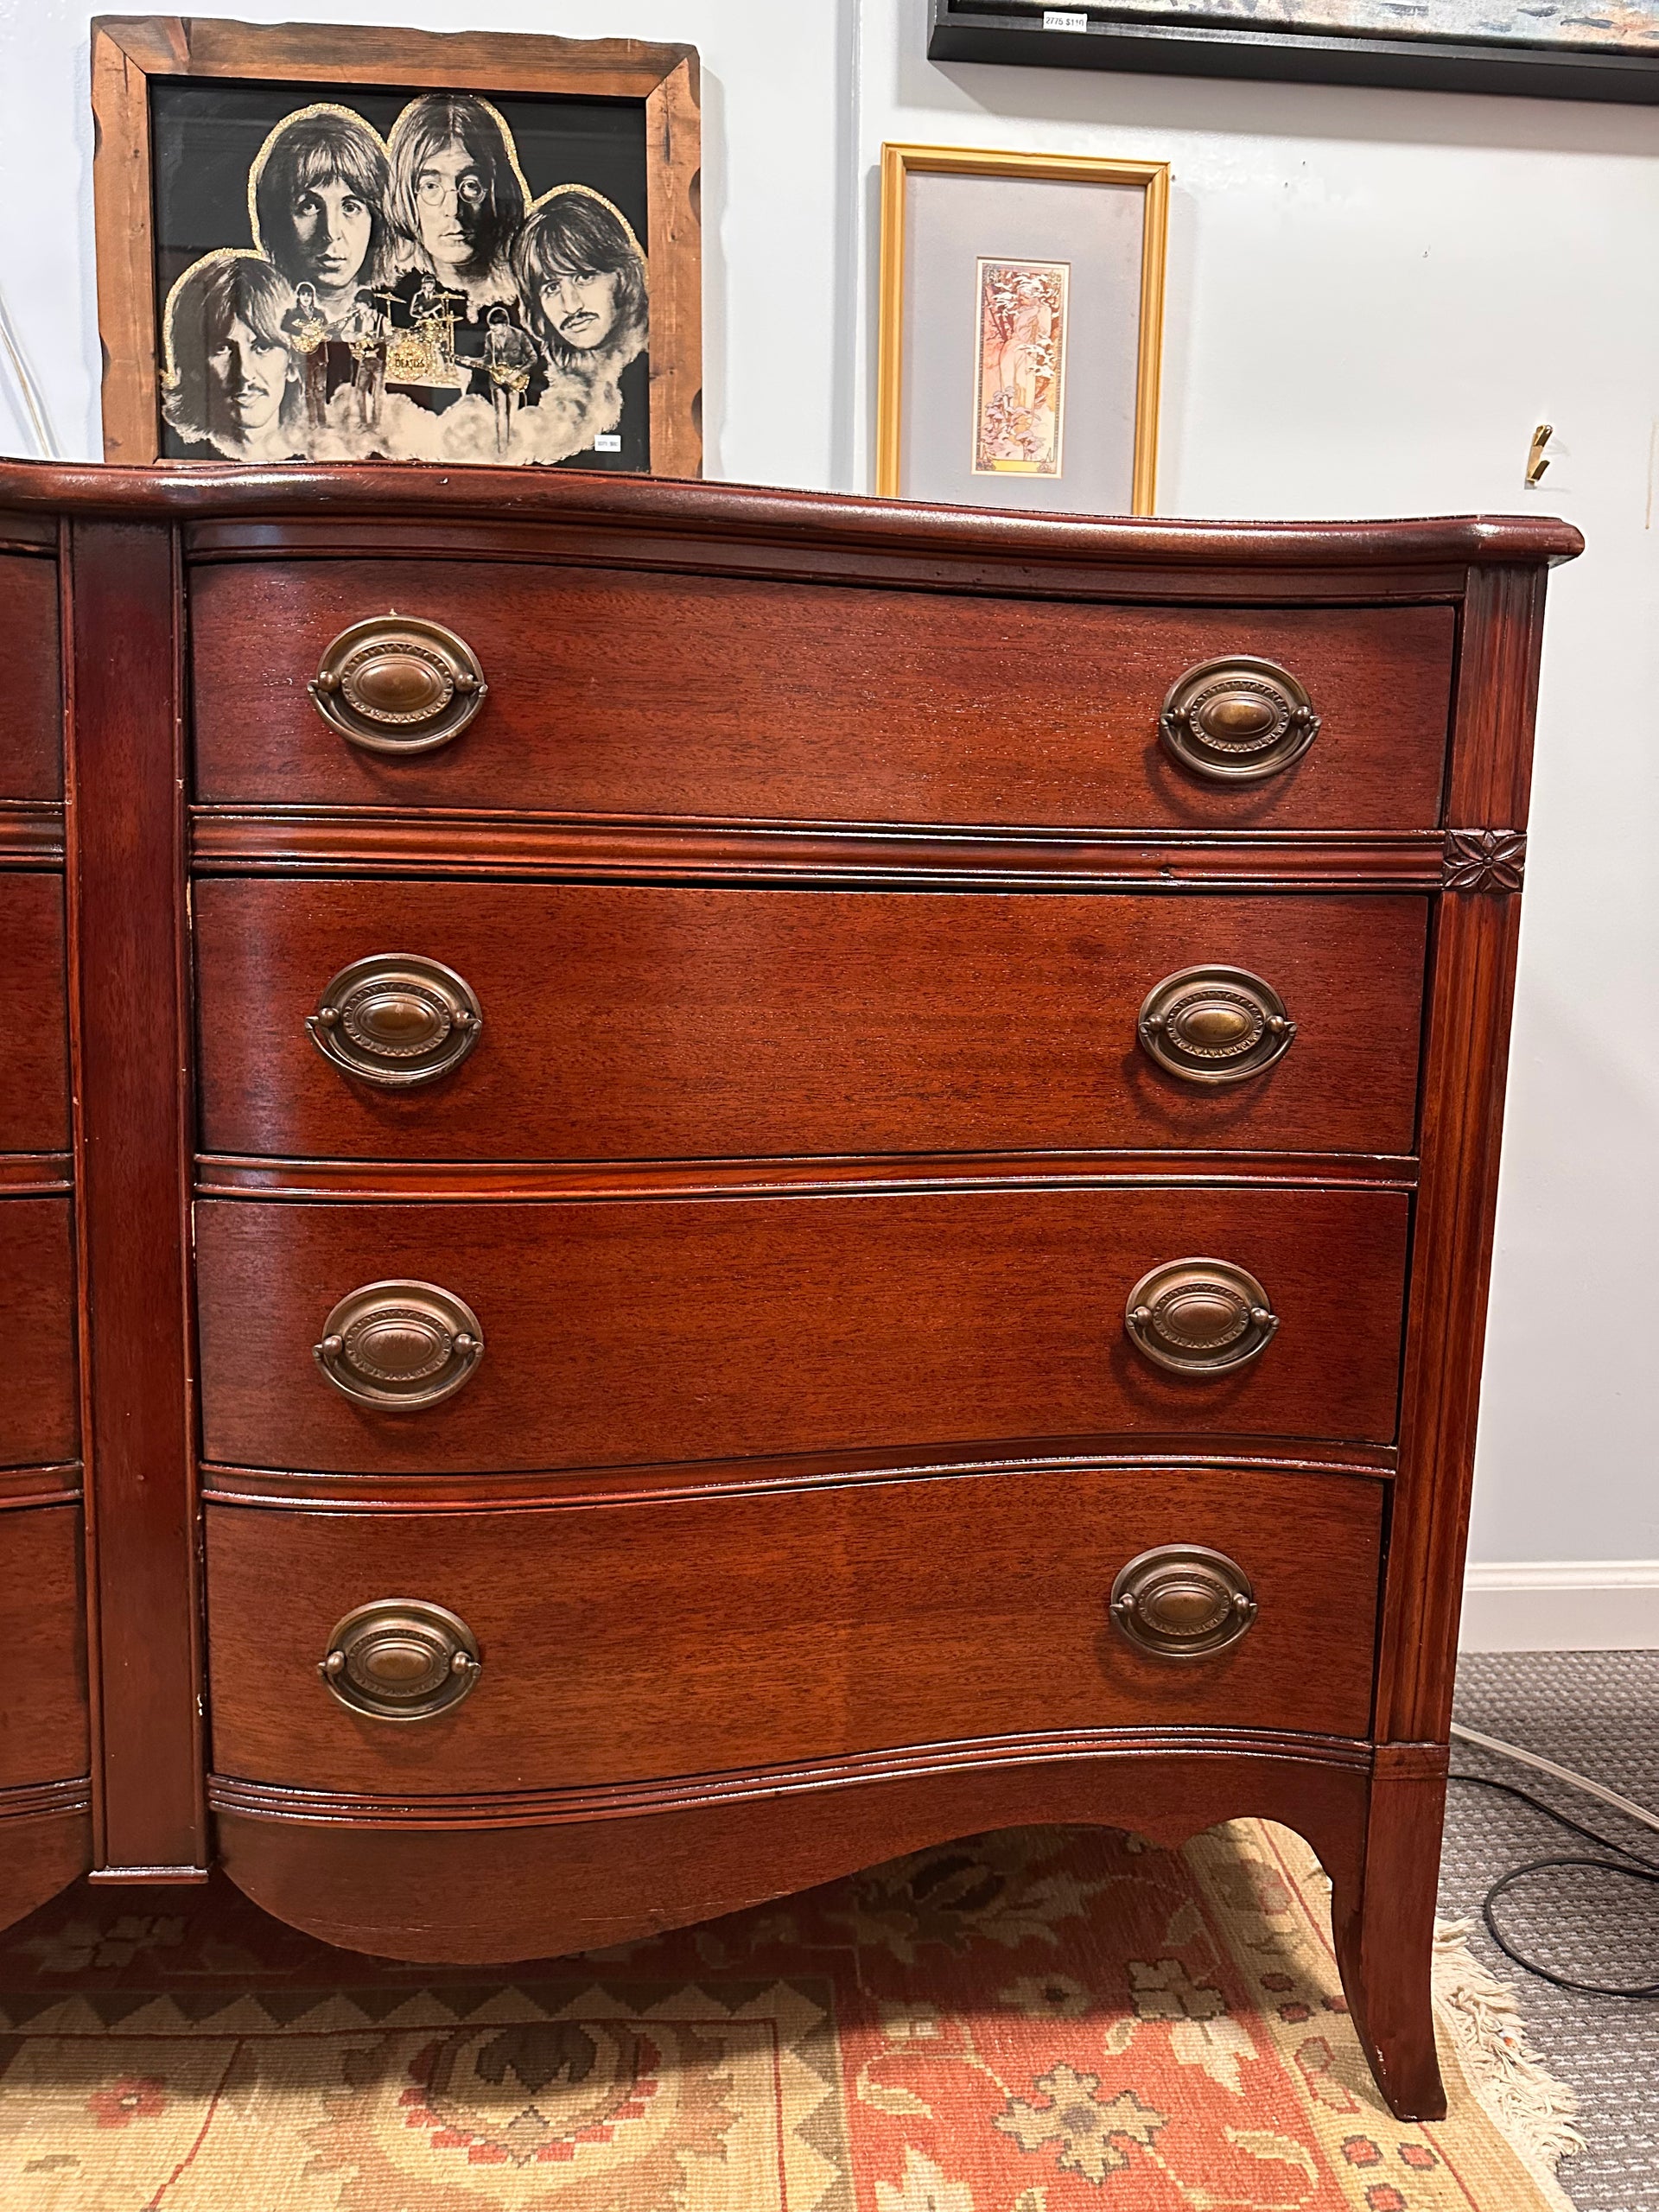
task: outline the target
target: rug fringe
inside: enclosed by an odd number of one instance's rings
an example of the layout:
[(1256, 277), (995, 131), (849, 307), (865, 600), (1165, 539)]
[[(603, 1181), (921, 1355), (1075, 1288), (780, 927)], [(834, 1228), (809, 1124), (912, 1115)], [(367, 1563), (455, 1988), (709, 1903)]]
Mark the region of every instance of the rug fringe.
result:
[(1575, 2094), (1548, 2074), (1525, 2036), (1516, 1993), (1475, 1958), (1466, 1940), (1473, 1923), (1466, 1920), (1437, 1923), (1433, 1961), (1433, 1991), (1438, 2013), (1452, 2032), (1465, 2076), (1479, 2102), (1541, 2186), (1566, 2212), (1573, 2212), (1555, 2171), (1560, 2160), (1586, 2148), (1585, 2139), (1572, 2123), (1579, 2107)]

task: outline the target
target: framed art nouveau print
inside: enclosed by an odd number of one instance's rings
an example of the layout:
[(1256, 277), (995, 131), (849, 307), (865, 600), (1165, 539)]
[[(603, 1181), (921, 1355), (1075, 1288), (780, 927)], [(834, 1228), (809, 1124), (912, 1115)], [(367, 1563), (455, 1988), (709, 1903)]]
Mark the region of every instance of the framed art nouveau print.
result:
[(1166, 164), (887, 144), (883, 149), (880, 318), (877, 423), (877, 491), (886, 495), (947, 503), (1073, 512), (1149, 513), (1154, 511), (1168, 170)]
[(145, 17), (99, 19), (92, 43), (98, 266), (106, 458), (114, 461), (345, 461), (375, 458), (555, 464), (687, 475), (700, 474), (700, 296), (696, 52), (690, 47), (544, 37)]

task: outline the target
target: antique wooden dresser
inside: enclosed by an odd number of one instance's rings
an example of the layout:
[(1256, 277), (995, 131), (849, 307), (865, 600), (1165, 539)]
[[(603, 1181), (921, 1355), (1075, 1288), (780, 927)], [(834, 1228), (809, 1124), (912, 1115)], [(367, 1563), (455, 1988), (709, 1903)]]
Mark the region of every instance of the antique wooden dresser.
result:
[(1111, 1821), (1166, 1842), (1245, 1812), (1295, 1825), (1331, 1872), (1344, 1979), (1381, 2084), (1402, 2113), (1440, 2109), (1428, 2003), (1429, 1950), (1547, 567), (1580, 546), (1563, 524), (1504, 519), (1264, 526), (1029, 519), (737, 488), (512, 472), (40, 468), (0, 467), (4, 1070), (0, 1075), (0, 1303), (10, 1351), (0, 1477), (0, 1913), (16, 1917), (72, 1879), (192, 1881), (215, 1859), (269, 1910), (342, 1944), (416, 1959), (495, 1961), (592, 1947), (740, 1906), (950, 1835), (1025, 1821)]

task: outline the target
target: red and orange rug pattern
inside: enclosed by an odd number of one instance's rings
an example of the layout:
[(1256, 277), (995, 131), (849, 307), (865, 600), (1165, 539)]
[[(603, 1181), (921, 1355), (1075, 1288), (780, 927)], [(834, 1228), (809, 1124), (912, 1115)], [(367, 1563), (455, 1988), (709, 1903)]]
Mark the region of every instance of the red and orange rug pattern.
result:
[(1380, 2103), (1347, 2019), (1330, 1950), (1327, 1890), (1310, 1853), (1284, 1829), (1241, 1821), (1172, 1853), (1108, 1830), (1027, 1829), (961, 1840), (706, 1926), (583, 1957), (488, 1971), (401, 1966), (337, 1952), (266, 1919), (223, 1883), (200, 1892), (68, 1892), (0, 1942), (0, 2203), (40, 2212), (1570, 2212), (1552, 2170), (1573, 2141), (1564, 2097), (1531, 2064), (1504, 1999), (1449, 1931), (1440, 1958), (1442, 2048), (1452, 2108), (1439, 2126), (1396, 2123)]

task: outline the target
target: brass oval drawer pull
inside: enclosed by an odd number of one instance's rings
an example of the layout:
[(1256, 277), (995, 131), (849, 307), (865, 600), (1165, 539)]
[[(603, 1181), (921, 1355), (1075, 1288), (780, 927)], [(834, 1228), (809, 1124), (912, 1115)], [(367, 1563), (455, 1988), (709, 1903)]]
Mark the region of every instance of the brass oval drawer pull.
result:
[(327, 1380), (355, 1402), (378, 1409), (410, 1410), (430, 1407), (449, 1397), (468, 1381), (484, 1354), (484, 1344), (478, 1319), (467, 1302), (440, 1287), (414, 1280), (392, 1280), (363, 1286), (340, 1301), (329, 1313), (314, 1354)]
[(1251, 1582), (1241, 1567), (1226, 1554), (1205, 1547), (1167, 1545), (1149, 1549), (1131, 1560), (1116, 1578), (1110, 1598), (1110, 1617), (1118, 1630), (1136, 1649), (1165, 1661), (1188, 1662), (1211, 1656), (1237, 1643), (1253, 1626), (1258, 1610)]
[(1280, 1325), (1261, 1282), (1245, 1269), (1228, 1262), (1192, 1256), (1162, 1264), (1145, 1274), (1128, 1295), (1124, 1327), (1137, 1350), (1157, 1364), (1177, 1372), (1211, 1376), (1237, 1369), (1261, 1356)]
[(343, 1072), (384, 1089), (411, 1088), (434, 1081), (454, 1070), (471, 1052), (480, 1036), (483, 1014), (474, 992), (456, 971), (421, 956), (394, 953), (365, 957), (340, 970), (328, 982), (305, 1027), (321, 1053)]
[(318, 709), (330, 726), (355, 745), (389, 755), (411, 754), (436, 748), (460, 734), (477, 713), (488, 690), (477, 656), (458, 634), (435, 622), (390, 614), (360, 621), (340, 633), (324, 652), (317, 676), (307, 688)]
[(359, 1606), (342, 1618), (334, 1630), (318, 1673), (332, 1695), (348, 1710), (372, 1718), (400, 1723), (429, 1719), (459, 1704), (476, 1685), (482, 1667), (477, 1643), (467, 1623), (448, 1609), (421, 1600), (388, 1598)]
[(1199, 664), (1185, 671), (1171, 688), (1160, 716), (1159, 734), (1166, 749), (1185, 770), (1206, 780), (1223, 782), (1255, 781), (1279, 773), (1301, 757), (1319, 733), (1320, 719), (1299, 679), (1277, 664), (1249, 656), (1235, 655)]
[(1216, 1086), (1245, 1080), (1268, 1070), (1287, 1052), (1298, 1032), (1277, 992), (1263, 979), (1239, 968), (1215, 965), (1188, 968), (1165, 977), (1147, 994), (1140, 1011), (1136, 1030), (1141, 1047), (1165, 1071), (1191, 1084)]

